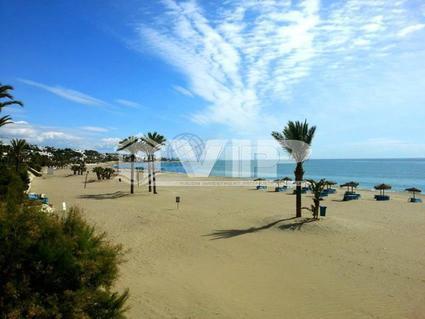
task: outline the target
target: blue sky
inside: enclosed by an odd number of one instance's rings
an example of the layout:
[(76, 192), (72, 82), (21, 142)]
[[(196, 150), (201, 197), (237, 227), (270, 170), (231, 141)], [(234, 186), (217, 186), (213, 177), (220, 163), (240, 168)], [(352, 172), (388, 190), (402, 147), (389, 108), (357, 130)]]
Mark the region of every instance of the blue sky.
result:
[(173, 1), (10, 1), (0, 0), (0, 23), (4, 32), (0, 50), (1, 82), (14, 85), (16, 98), (25, 101), (24, 109), (7, 109), (17, 123), (0, 129), (2, 138), (20, 137), (39, 144), (111, 150), (119, 138), (154, 130), (159, 131), (170, 139), (183, 132), (194, 133), (203, 138), (269, 139), (271, 130), (281, 130), (288, 120), (306, 120), (319, 126), (313, 148), (313, 158), (399, 157), (425, 157), (424, 127), (425, 111), (425, 3), (416, 0), (278, 1)]

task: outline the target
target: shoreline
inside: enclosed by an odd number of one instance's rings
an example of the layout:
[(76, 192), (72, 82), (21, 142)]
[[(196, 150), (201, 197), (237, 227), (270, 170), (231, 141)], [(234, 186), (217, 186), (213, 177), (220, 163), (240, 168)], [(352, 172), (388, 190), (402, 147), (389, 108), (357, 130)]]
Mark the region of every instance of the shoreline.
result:
[[(157, 171), (156, 176), (162, 176), (160, 175), (172, 177), (174, 175), (178, 177), (183, 177), (189, 180), (187, 183), (189, 185), (182, 185), (181, 187), (185, 186), (190, 187), (190, 183), (195, 184), (192, 186), (197, 186), (197, 183), (205, 183), (205, 184), (216, 182), (220, 182), (221, 179), (224, 183), (221, 187), (247, 187), (254, 186), (259, 183), (250, 178), (223, 176), (192, 177), (189, 177), (187, 173), (181, 172), (161, 171)], [(403, 190), (395, 189), (385, 190), (385, 193), (403, 195), (401, 194), (409, 195), (409, 192)], [(277, 187), (277, 183), (273, 182), (271, 179), (260, 182), (262, 185), (266, 185), (268, 188), (272, 188)], [(355, 191), (364, 192), (374, 192), (379, 193), (379, 191), (372, 188), (359, 187), (355, 189)], [(346, 191), (345, 187), (336, 186), (338, 187), (331, 187), (337, 190), (337, 193), (342, 194)], [(172, 185), (162, 184), (159, 180), (157, 185), (164, 187), (178, 187), (178, 185)], [(295, 184), (290, 182), (287, 186), (288, 186), (288, 190), (295, 190)], [(242, 182), (239, 186), (238, 184), (232, 185), (224, 185), (227, 183), (237, 182), (238, 181)], [(421, 193), (417, 193), (416, 196), (425, 198), (425, 194)], [(120, 171), (124, 170), (130, 172), (130, 168), (120, 168)], [(279, 184), (284, 186), (284, 183)], [(127, 176), (119, 174), (124, 177)], [(204, 187), (209, 187), (206, 185), (204, 185)], [(213, 187), (214, 185), (209, 186)]]

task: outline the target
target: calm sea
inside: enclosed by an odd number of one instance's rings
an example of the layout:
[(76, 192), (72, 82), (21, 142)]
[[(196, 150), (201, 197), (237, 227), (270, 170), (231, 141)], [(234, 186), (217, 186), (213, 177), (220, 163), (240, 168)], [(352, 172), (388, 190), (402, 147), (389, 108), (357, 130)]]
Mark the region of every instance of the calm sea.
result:
[[(403, 190), (408, 187), (416, 187), (425, 191), (425, 159), (329, 159), (317, 160), (307, 160), (304, 165), (305, 173), (305, 178), (319, 179), (323, 178), (334, 181), (338, 183), (344, 183), (352, 180), (360, 183), (360, 188), (372, 189), (374, 185), (381, 183), (386, 183), (392, 185), (393, 190)], [(273, 170), (257, 170), (254, 163), (252, 166), (253, 170), (248, 176), (255, 177), (260, 177), (273, 179), (288, 176), (293, 178), (293, 172), (295, 167), (295, 163), (282, 163), (277, 165), (277, 178)], [(210, 176), (232, 176), (232, 161), (218, 160), (211, 171)], [(160, 170), (172, 172), (185, 173), (185, 170), (182, 164), (178, 162), (162, 162)]]

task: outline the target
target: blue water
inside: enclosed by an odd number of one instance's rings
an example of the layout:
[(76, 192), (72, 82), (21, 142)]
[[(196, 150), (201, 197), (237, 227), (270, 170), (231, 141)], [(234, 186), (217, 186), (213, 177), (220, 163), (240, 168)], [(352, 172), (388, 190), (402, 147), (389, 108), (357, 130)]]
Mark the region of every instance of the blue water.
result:
[[(304, 163), (305, 178), (319, 179), (323, 178), (334, 181), (340, 184), (353, 180), (360, 183), (359, 188), (372, 189), (375, 184), (384, 183), (392, 185), (393, 190), (403, 190), (408, 187), (416, 187), (422, 189), (425, 193), (425, 159), (326, 159), (321, 160), (309, 160)], [(292, 178), (295, 167), (295, 163), (282, 163), (277, 165), (277, 177), (273, 172), (260, 174), (256, 174), (255, 165), (250, 177), (260, 177), (273, 179), (288, 176)], [(215, 164), (209, 176), (231, 176), (232, 166), (231, 161), (218, 160)], [(161, 162), (161, 170), (170, 172), (185, 173), (185, 169), (180, 162)]]

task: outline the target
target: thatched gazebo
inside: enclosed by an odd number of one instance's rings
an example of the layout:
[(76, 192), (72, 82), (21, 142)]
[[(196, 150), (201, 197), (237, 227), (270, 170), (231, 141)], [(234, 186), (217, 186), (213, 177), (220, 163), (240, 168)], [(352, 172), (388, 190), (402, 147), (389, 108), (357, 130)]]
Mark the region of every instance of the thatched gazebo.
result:
[(336, 185), (337, 185), (337, 183), (333, 181), (326, 181), (325, 183), (328, 189), (333, 186)]
[(266, 180), (264, 179), (266, 178), (257, 178), (253, 180), (259, 183), (258, 184), (257, 186), (259, 186), (257, 187), (261, 186), (261, 182)]
[(354, 193), (354, 188), (357, 188), (359, 184), (358, 182), (350, 181), (352, 182), (348, 182), (344, 184), (340, 185), (340, 187), (347, 187), (347, 191), (350, 192), (350, 188), (351, 188), (351, 192)]
[(414, 187), (410, 187), (412, 188), (408, 188), (404, 190), (413, 194), (411, 195), (414, 197), (410, 198), (411, 203), (412, 202), (416, 202), (421, 200), (420, 199), (416, 199), (416, 193), (420, 193), (423, 192), (419, 189)]
[(389, 190), (393, 187), (390, 186), (392, 185), (384, 184), (385, 183), (374, 186), (375, 189), (380, 191), (380, 195), (383, 196), (385, 195), (385, 190)]
[(412, 193), (413, 197), (414, 198), (415, 198), (415, 194), (417, 193), (421, 193), (422, 191), (420, 189), (413, 187), (405, 189), (405, 191), (410, 192)]
[(285, 182), (286, 187), (288, 185), (286, 184), (290, 181), (291, 181), (293, 180), (289, 177), (285, 177), (280, 180), (284, 182)]

